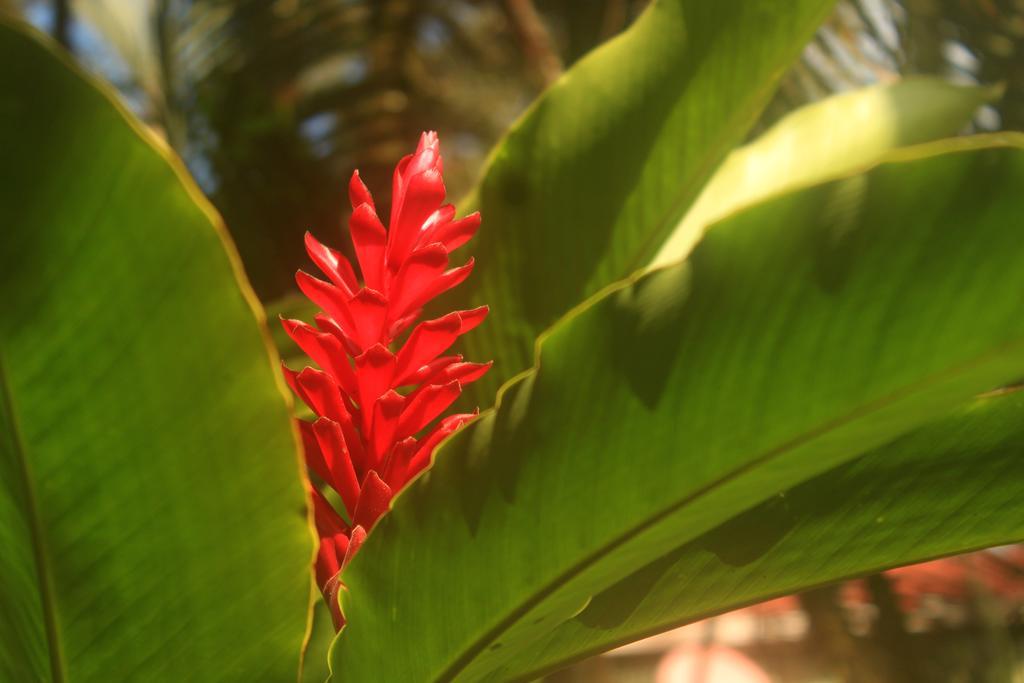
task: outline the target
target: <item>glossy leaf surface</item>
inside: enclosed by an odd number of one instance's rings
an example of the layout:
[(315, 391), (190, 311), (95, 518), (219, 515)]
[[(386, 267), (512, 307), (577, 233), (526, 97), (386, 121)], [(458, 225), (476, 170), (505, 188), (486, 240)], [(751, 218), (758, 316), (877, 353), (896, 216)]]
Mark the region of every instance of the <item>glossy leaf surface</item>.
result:
[[(664, 555), (769, 498), (905, 434), (981, 392), (1024, 375), (1024, 321), (1019, 314), (1024, 282), (1024, 240), (1020, 240), (1024, 159), (1017, 137), (999, 147), (915, 158), (882, 166), (869, 174), (789, 195), (743, 212), (711, 230), (686, 263), (650, 274), (583, 307), (544, 336), (534, 370), (508, 387), (498, 408), (456, 436), (440, 451), (434, 468), (400, 497), (345, 573), (348, 626), (331, 649), (333, 672), (343, 681), (375, 675), (398, 680), (492, 680), (530, 670), (561, 625), (586, 610), (592, 598)], [(407, 653), (401, 658), (374, 658), (382, 641)]]
[(1024, 540), (1024, 515), (1018, 503), (1024, 496), (1024, 396), (1018, 391), (984, 398), (871, 453), (772, 498), (659, 559), (596, 595), (583, 612), (558, 627), (549, 637), (544, 652), (532, 662), (523, 662), (515, 677), (528, 677), (529, 671), (543, 671), (599, 651), (720, 612), (839, 579), (973, 549)]
[(879, 162), (894, 149), (927, 142), (955, 134), (966, 125), (977, 107), (999, 95), (998, 89), (956, 85), (936, 78), (916, 77), (888, 85), (877, 85), (832, 96), (791, 112), (751, 143), (731, 152), (709, 181), (684, 218), (662, 246), (652, 263), (654, 267), (669, 264), (684, 258), (707, 226), (737, 211), (772, 197), (862, 171)]
[(474, 253), (478, 261), (474, 276), (466, 286), (465, 308), (487, 303), (494, 314), (487, 327), (466, 340), (467, 356), (494, 359), (494, 369), (470, 390), (479, 406), (491, 406), (499, 383), (530, 366), (534, 339), (568, 310), (603, 287), (630, 275), (650, 260), (726, 153), (740, 140), (765, 105), (783, 68), (793, 60), (833, 4), (832, 0), (730, 0), (723, 2), (655, 0), (629, 29), (584, 57), (537, 100), (494, 151), (474, 198), (459, 210), (480, 209), (484, 221)]
[(307, 614), (312, 546), (288, 405), (253, 300), (218, 220), (183, 171), (110, 97), (34, 37), (0, 23), (0, 226), (0, 590), (0, 679), (13, 681), (210, 680), (295, 680)]

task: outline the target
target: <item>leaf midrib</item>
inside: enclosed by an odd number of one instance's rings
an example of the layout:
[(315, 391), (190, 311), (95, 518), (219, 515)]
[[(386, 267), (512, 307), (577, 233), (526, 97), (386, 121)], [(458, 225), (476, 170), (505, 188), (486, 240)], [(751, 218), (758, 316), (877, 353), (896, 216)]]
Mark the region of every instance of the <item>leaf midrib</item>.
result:
[(46, 634), (52, 680), (56, 683), (63, 683), (66, 679), (58, 626), (51, 568), (43, 537), (43, 529), (23, 439), (15, 408), (2, 348), (0, 348), (0, 408), (3, 412), (6, 422), (10, 425), (11, 441), (26, 502), (30, 534)]
[[(1017, 350), (1024, 350), (1024, 336), (998, 346), (982, 355), (933, 374), (859, 406), (845, 414), (800, 433), (788, 441), (765, 451), (738, 468), (728, 472), (638, 523), (604, 544), (556, 577), (524, 601), (500, 622), (475, 641), (453, 662), (436, 677), (437, 682), (454, 681), (488, 645), (551, 595), (636, 535), (652, 528), (675, 512), (781, 456), (832, 432), (905, 399), (921, 393), (928, 388), (954, 378), (989, 361)], [(528, 374), (537, 372), (539, 365), (512, 380), (521, 382)]]

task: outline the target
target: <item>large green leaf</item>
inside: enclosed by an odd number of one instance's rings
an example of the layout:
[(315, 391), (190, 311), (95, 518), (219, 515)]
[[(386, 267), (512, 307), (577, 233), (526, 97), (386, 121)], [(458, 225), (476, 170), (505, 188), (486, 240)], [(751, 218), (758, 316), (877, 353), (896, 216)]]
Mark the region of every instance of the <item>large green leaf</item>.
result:
[(495, 311), (489, 323), (465, 341), (469, 358), (495, 360), (494, 370), (469, 390), (481, 405), (491, 405), (497, 385), (532, 364), (531, 352), (537, 335), (583, 299), (645, 265), (672, 230), (721, 159), (737, 143), (764, 106), (785, 66), (793, 60), (833, 4), (832, 0), (729, 0), (725, 2), (655, 0), (628, 30), (579, 61), (540, 98), (495, 149), (477, 191), (466, 207), (480, 208), (484, 221), (475, 247), (478, 266), (467, 287), (468, 304), (487, 303)]
[(182, 170), (109, 97), (31, 36), (0, 24), (0, 226), (0, 547), (0, 679), (7, 681), (219, 680), (295, 680), (307, 614), (312, 544), (288, 407), (248, 285), (240, 281), (236, 258), (213, 214)]
[(311, 626), (304, 652), (303, 665), (299, 683), (323, 683), (329, 679), (328, 657), (329, 649), (337, 633), (328, 606), (322, 599), (318, 599), (313, 609)]
[(560, 625), (548, 638), (543, 653), (507, 677), (528, 678), (531, 671), (545, 671), (596, 652), (726, 610), (831, 581), (945, 555), (1024, 539), (1024, 512), (1019, 503), (1024, 497), (1024, 394), (1017, 392), (985, 397), (949, 417), (775, 497), (650, 564), (596, 595), (582, 613)]
[(933, 78), (916, 77), (889, 85), (878, 85), (836, 95), (791, 112), (755, 141), (731, 152), (704, 188), (683, 219), (663, 245), (652, 263), (653, 267), (669, 264), (684, 258), (707, 226), (739, 210), (770, 198), (866, 169), (882, 160), (893, 149), (925, 142), (954, 134), (968, 123), (973, 113), (981, 104), (998, 96), (1000, 89), (957, 85)]
[[(979, 392), (1024, 374), (1024, 320), (1019, 313), (1024, 281), (1024, 243), (1018, 218), (1023, 208), (1024, 156), (1015, 137), (1012, 147), (975, 150), (884, 165), (867, 175), (790, 195), (741, 213), (711, 230), (686, 263), (649, 274), (594, 301), (544, 335), (534, 370), (508, 386), (498, 407), (448, 441), (433, 469), (401, 495), (343, 576), (348, 626), (332, 648), (331, 663), (340, 680), (494, 680), (529, 668), (559, 625), (583, 611), (593, 597), (658, 558), (765, 500), (927, 422)], [(380, 642), (402, 650), (402, 658), (378, 658)]]

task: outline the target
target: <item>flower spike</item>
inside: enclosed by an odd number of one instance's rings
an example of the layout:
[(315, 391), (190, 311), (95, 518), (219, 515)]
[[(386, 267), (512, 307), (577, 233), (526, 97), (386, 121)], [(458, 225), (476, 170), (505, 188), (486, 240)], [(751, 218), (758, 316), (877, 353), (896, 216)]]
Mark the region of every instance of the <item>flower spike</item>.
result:
[[(337, 601), (341, 573), (378, 519), (388, 510), (392, 497), (430, 463), (439, 443), (476, 414), (442, 415), (460, 394), (465, 385), (480, 378), (491, 364), (464, 362), (461, 355), (442, 355), (464, 334), (479, 325), (489, 312), (486, 307), (454, 312), (431, 320), (419, 321), (425, 303), (462, 282), (470, 273), (473, 261), (451, 268), (450, 254), (473, 237), (481, 221), (477, 213), (455, 220), (455, 208), (445, 201), (439, 140), (435, 132), (422, 133), (416, 152), (402, 159), (395, 170), (389, 227), (383, 226), (370, 192), (355, 171), (347, 188), (353, 209), (348, 226), (362, 282), (344, 254), (306, 234), (306, 251), (327, 280), (299, 271), (295, 277), (301, 291), (322, 310), (313, 324), (282, 318), (284, 329), (319, 368), (282, 369), (290, 386), (318, 417), (313, 423), (300, 421), (307, 466), (323, 485), (337, 493), (344, 517), (318, 487), (310, 490), (320, 543), (316, 561), (316, 581), (328, 602), (337, 629), (345, 623)], [(396, 338), (411, 327), (403, 342)]]

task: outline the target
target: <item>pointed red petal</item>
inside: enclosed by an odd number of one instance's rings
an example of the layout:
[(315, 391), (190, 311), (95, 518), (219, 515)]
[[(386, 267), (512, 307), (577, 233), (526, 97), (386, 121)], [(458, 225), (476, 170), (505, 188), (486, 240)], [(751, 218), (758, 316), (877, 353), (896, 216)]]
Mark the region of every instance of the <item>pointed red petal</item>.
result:
[(308, 230), (305, 234), (305, 244), (307, 253), (320, 270), (338, 287), (349, 297), (353, 294), (358, 285), (352, 267), (347, 258), (339, 252), (320, 243)]
[(461, 362), (463, 357), (459, 354), (456, 354), (437, 358), (422, 366), (414, 372), (411, 373), (400, 382), (396, 383), (397, 386), (404, 386), (417, 385), (427, 383), (437, 383), (435, 382), (426, 382), (429, 378), (433, 377), (444, 368), (454, 363)]
[(343, 399), (338, 386), (327, 374), (308, 367), (294, 376), (294, 382), (299, 394), (316, 415), (330, 418), (340, 424), (356, 472), (360, 475), (366, 471), (366, 454), (362, 442), (353, 422), (352, 412)]
[(338, 593), (343, 586), (340, 580), (340, 573), (349, 563), (365, 541), (367, 534), (366, 530), (361, 526), (355, 526), (352, 530), (350, 536), (345, 538), (344, 546), (335, 543), (335, 551), (340, 567), (321, 588), (331, 613), (333, 622), (336, 630), (340, 630), (345, 624), (345, 619), (341, 611)]
[(396, 278), (396, 283), (393, 287), (392, 305), (389, 311), (389, 319), (394, 319), (412, 309), (418, 308), (428, 301), (463, 282), (470, 274), (474, 265), (474, 259), (470, 258), (466, 265), (442, 272), (437, 266), (440, 261), (436, 250), (444, 251), (440, 245), (434, 244), (419, 250), (407, 261), (407, 265), (411, 263), (421, 251), (431, 250), (431, 256), (424, 255), (422, 263), (417, 262), (414, 267), (410, 267), (404, 278), (401, 272)]
[(430, 237), (430, 241), (441, 242), (449, 253), (457, 249), (466, 243), (474, 236), (480, 225), (481, 219), (478, 211), (459, 220), (448, 222), (438, 226)]
[(396, 440), (395, 436), (401, 414), (406, 403), (406, 399), (393, 390), (390, 390), (379, 398), (373, 408), (373, 418), (370, 432), (373, 467), (383, 462)]
[[(340, 571), (326, 583), (321, 589), (324, 599), (328, 606), (331, 615), (334, 628), (336, 632), (341, 631), (347, 623), (341, 611), (339, 596), (340, 590), (344, 587), (340, 580)], [(351, 548), (350, 542), (347, 548)]]
[(412, 437), (407, 437), (395, 445), (381, 468), (381, 475), (385, 482), (395, 491), (394, 481), (404, 481), (408, 479), (405, 475), (409, 462), (418, 449), (418, 441)]
[(380, 341), (388, 309), (388, 301), (377, 291), (367, 288), (362, 288), (346, 305), (355, 326), (351, 330), (345, 329), (360, 349), (366, 349)]
[(413, 331), (397, 355), (396, 373), (398, 386), (408, 383), (408, 376), (449, 348), (456, 340), (462, 328), (462, 318), (456, 311), (436, 319), (420, 323)]
[(493, 361), (489, 361), (485, 363), (456, 363), (449, 367), (445, 374), (445, 379), (457, 379), (464, 386), (479, 379), (490, 370), (493, 365)]
[(435, 169), (429, 168), (410, 177), (405, 189), (404, 200), (396, 219), (390, 224), (389, 243), (387, 257), (390, 270), (396, 273), (420, 239), (423, 225), (431, 215), (438, 210), (445, 197), (445, 189), (441, 173)]
[(316, 578), (318, 586), (323, 591), (327, 585), (341, 570), (343, 559), (350, 546), (349, 537), (343, 533), (320, 539), (316, 563)]
[(349, 530), (348, 526), (319, 490), (313, 487), (308, 487), (313, 504), (314, 521), (320, 537), (330, 537), (337, 534), (347, 534)]
[(310, 367), (306, 367), (295, 376), (296, 383), (303, 393), (312, 410), (319, 416), (325, 416), (339, 422), (349, 418), (349, 412), (344, 404), (340, 388), (336, 382), (328, 374)]
[(426, 220), (421, 228), (420, 235), (414, 247), (424, 245), (435, 242), (442, 242), (442, 240), (436, 239), (433, 236), (440, 228), (452, 222), (456, 212), (455, 206), (449, 204), (445, 204), (432, 213)]
[(451, 405), (461, 392), (461, 385), (457, 380), (444, 385), (429, 385), (416, 392), (410, 397), (407, 405), (402, 413), (397, 430), (396, 437), (401, 438), (412, 435), (420, 431)]
[(460, 335), (464, 334), (478, 326), (487, 316), (489, 312), (489, 307), (485, 305), (474, 309), (459, 311), (462, 322), (462, 326), (460, 330)]
[[(475, 309), (455, 312), (434, 320), (424, 322), (416, 327), (398, 354), (398, 363), (396, 369), (396, 386), (419, 383), (441, 367), (451, 363), (435, 364), (430, 360), (448, 348), (461, 335), (471, 330), (481, 323), (490, 311), (486, 305)], [(432, 370), (423, 370), (429, 364)]]
[(300, 270), (296, 274), (296, 282), (302, 292), (338, 324), (347, 336), (352, 337), (356, 326), (347, 306), (347, 301), (351, 296), (331, 284), (312, 276)]
[(359, 496), (359, 484), (340, 425), (332, 420), (321, 417), (311, 427), (327, 467), (328, 475), (322, 478), (338, 492), (351, 519)]
[(439, 144), (435, 136), (434, 140), (430, 140), (425, 136), (421, 136), (421, 142), (408, 164), (403, 170), (403, 174), (407, 182), (413, 177), (429, 170), (437, 170), (437, 166), (440, 161)]
[(365, 540), (367, 535), (366, 529), (362, 525), (358, 525), (353, 528), (341, 565), (343, 569), (350, 562)]
[(435, 285), (436, 281), (443, 277), (448, 264), (447, 254), (442, 245), (434, 243), (416, 250), (405, 262), (396, 276), (389, 294), (391, 301), (388, 318), (393, 321), (405, 316), (411, 310), (419, 307), (431, 297), (427, 294)]
[(408, 468), (413, 476), (429, 464), (431, 455), (436, 448), (443, 440), (456, 431), (467, 422), (475, 417), (476, 413), (469, 414), (457, 414), (446, 417), (426, 436), (420, 440), (420, 447), (411, 459)]
[(472, 257), (464, 265), (444, 272), (442, 276), (435, 281), (432, 287), (430, 287), (423, 293), (425, 297), (422, 301), (418, 301), (415, 305), (420, 305), (456, 286), (465, 280), (471, 273), (475, 262)]
[(369, 204), (370, 207), (375, 209), (373, 199), (371, 194), (360, 178), (358, 170), (355, 170), (351, 177), (349, 185), (349, 195), (350, 203), (353, 209), (362, 204)]
[(313, 408), (310, 400), (298, 382), (297, 377), (299, 373), (287, 367), (282, 360), (281, 368), (287, 383), (294, 393), (312, 410)]
[(387, 509), (392, 496), (391, 489), (380, 478), (375, 471), (371, 470), (364, 480), (360, 492), (359, 501), (353, 519), (355, 525), (370, 529)]
[(428, 148), (432, 148), (435, 150), (439, 150), (439, 137), (436, 131), (426, 131), (422, 132), (418, 142), (417, 151), (418, 153)]
[(317, 476), (324, 481), (329, 483), (331, 479), (331, 474), (325, 458), (321, 450), (311, 423), (296, 419), (303, 444), (303, 448), (306, 464)]
[(286, 332), (307, 355), (322, 369), (334, 377), (346, 392), (351, 395), (355, 393), (355, 375), (346, 355), (341, 341), (334, 335), (316, 330), (311, 326), (299, 320), (281, 318), (281, 322)]
[(366, 286), (375, 290), (384, 291), (385, 246), (388, 235), (371, 205), (365, 202), (356, 207), (349, 221), (350, 231), (362, 274)]
[[(396, 225), (396, 218), (404, 199), (407, 180), (406, 171), (415, 155), (405, 155), (396, 165), (393, 175), (392, 184), (392, 188), (391, 207), (389, 221), (389, 227), (392, 228)], [(390, 234), (393, 230), (389, 230), (389, 241), (390, 239)]]
[(390, 323), (388, 327), (386, 341), (389, 342), (396, 337), (419, 318), (422, 313), (422, 309), (417, 308), (410, 313)]
[(349, 336), (345, 332), (338, 323), (328, 316), (324, 314), (316, 314), (314, 319), (319, 329), (324, 332), (331, 334), (340, 340), (348, 354), (353, 357), (359, 354), (361, 350)]
[(387, 348), (380, 344), (376, 344), (355, 359), (355, 366), (359, 377), (358, 388), (358, 397), (359, 405), (362, 411), (364, 433), (368, 433), (372, 416), (372, 409), (378, 398), (391, 388), (395, 370), (396, 358)]
[(456, 379), (464, 386), (482, 377), (491, 368), (493, 362), (484, 363), (454, 362), (442, 367), (434, 374), (423, 380), (424, 383), (429, 385), (446, 384)]

